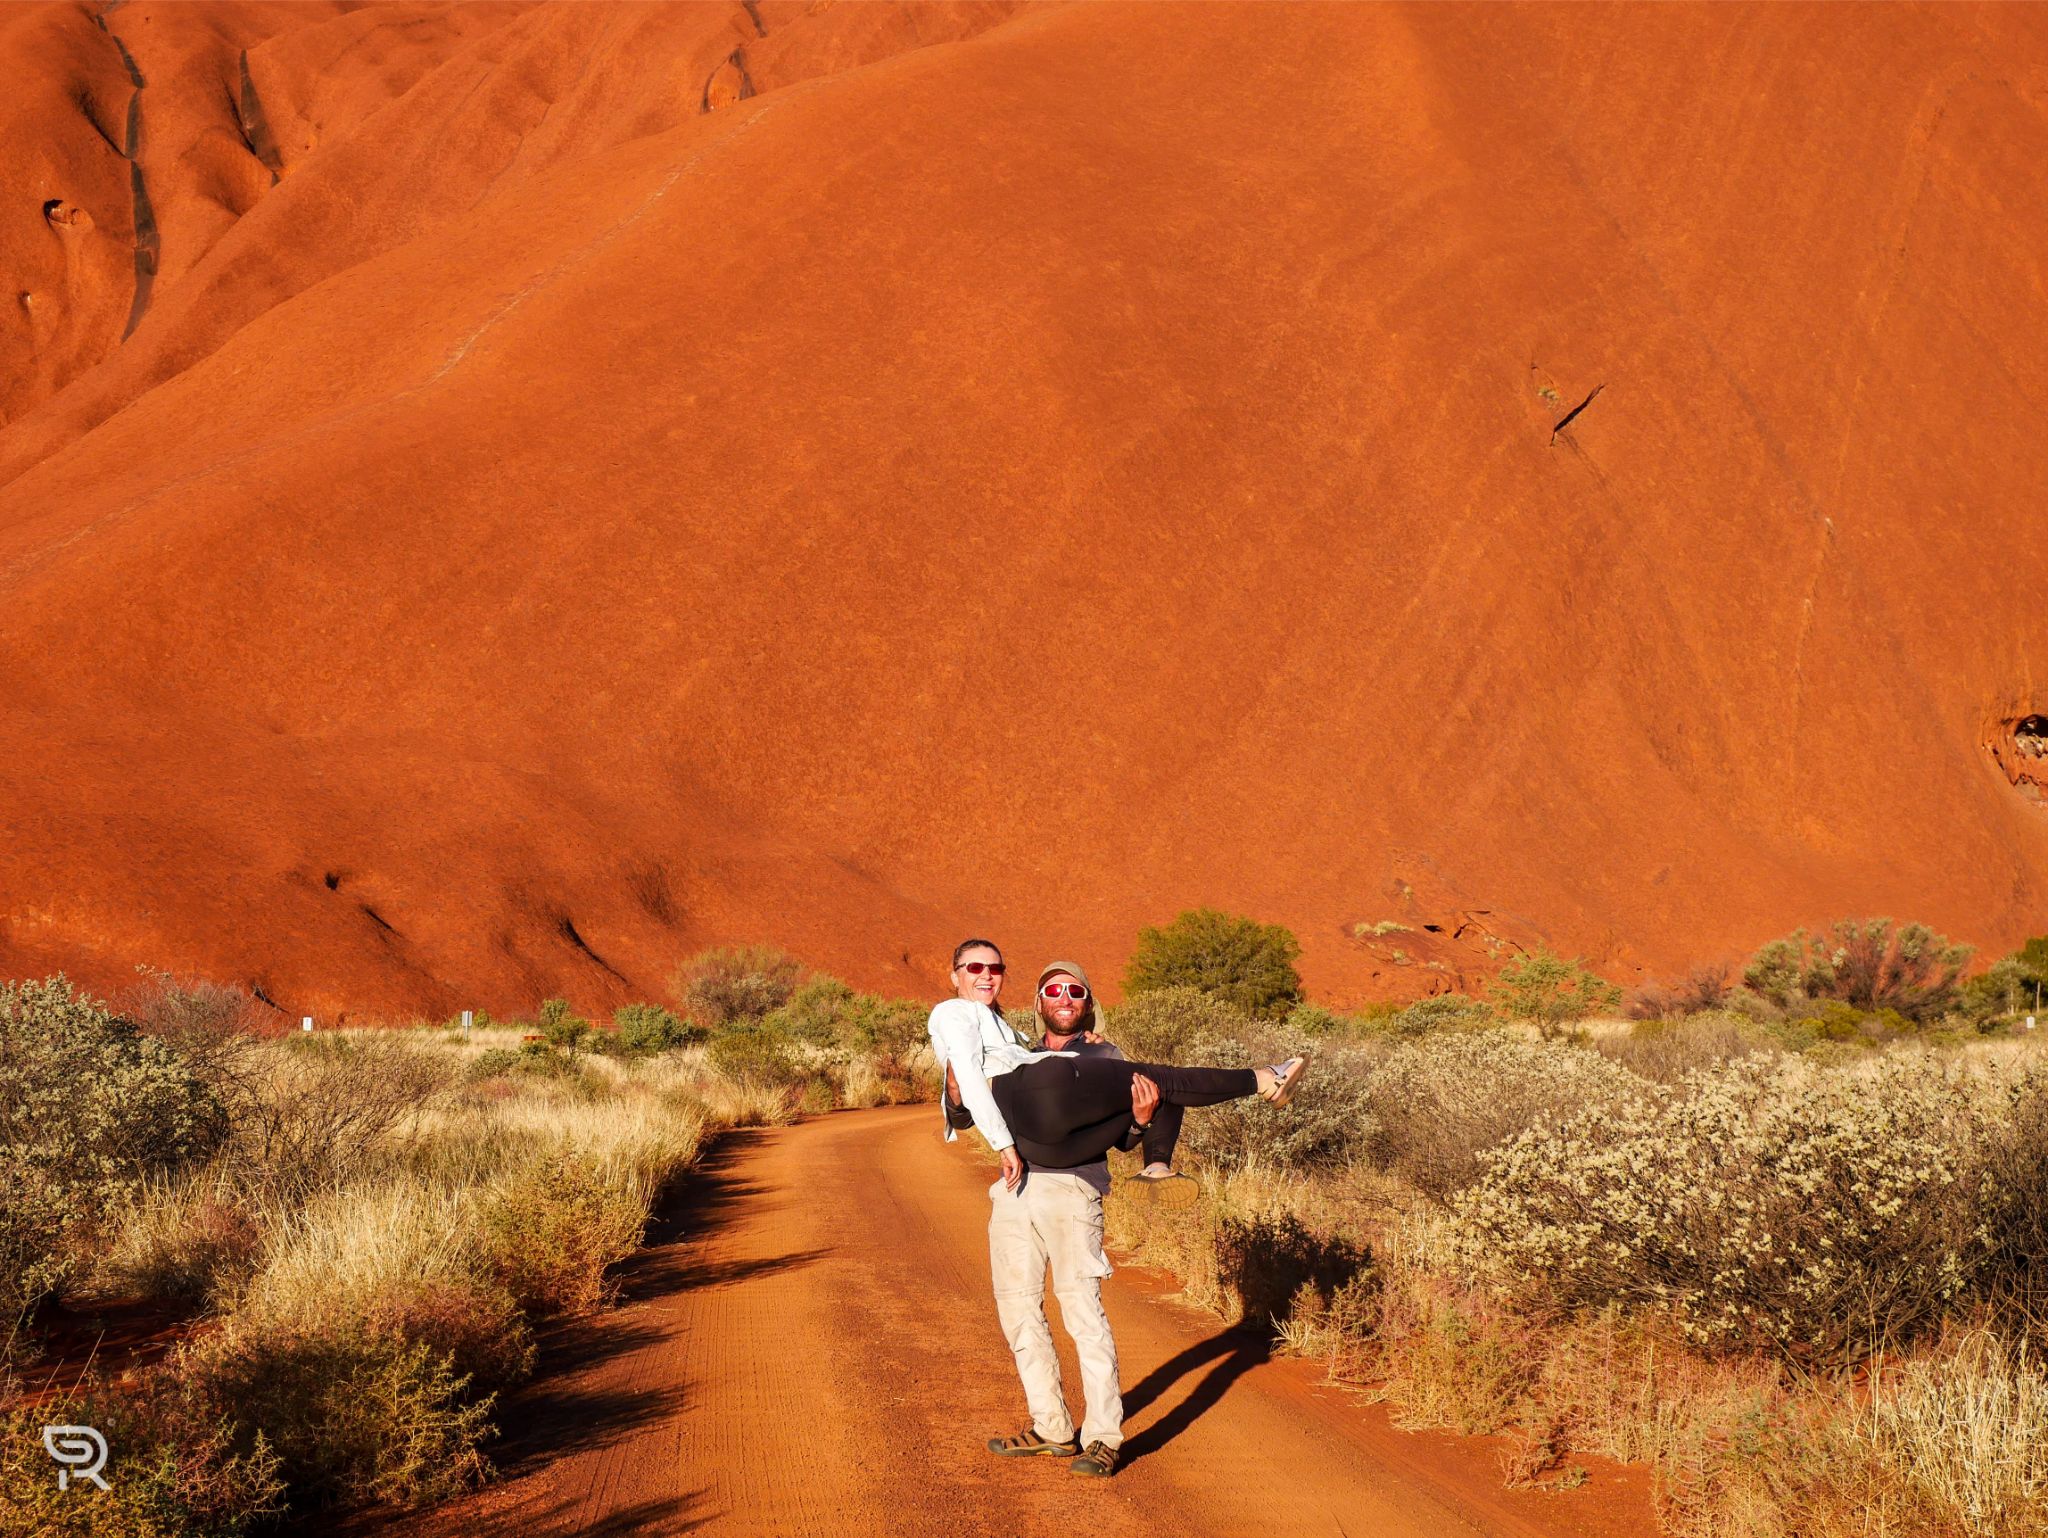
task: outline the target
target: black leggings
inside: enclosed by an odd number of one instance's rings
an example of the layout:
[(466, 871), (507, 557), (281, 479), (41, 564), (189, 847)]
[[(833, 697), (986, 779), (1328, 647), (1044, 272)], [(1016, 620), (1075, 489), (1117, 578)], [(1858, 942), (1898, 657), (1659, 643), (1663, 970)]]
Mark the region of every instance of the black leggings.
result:
[(990, 1079), (990, 1088), (1021, 1156), (1038, 1167), (1064, 1169), (1093, 1163), (1122, 1142), (1135, 1124), (1131, 1106), (1131, 1080), (1141, 1073), (1158, 1083), (1162, 1103), (1143, 1139), (1146, 1162), (1170, 1164), (1181, 1126), (1181, 1107), (1212, 1105), (1255, 1094), (1259, 1087), (1254, 1070), (1157, 1065), (1099, 1056), (1042, 1058)]

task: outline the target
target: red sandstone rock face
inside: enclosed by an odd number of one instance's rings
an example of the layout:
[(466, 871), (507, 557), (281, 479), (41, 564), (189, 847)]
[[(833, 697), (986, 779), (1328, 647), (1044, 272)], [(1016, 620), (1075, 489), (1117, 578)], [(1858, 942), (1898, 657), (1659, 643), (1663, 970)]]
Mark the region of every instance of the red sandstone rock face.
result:
[(1209, 902), (1294, 926), (1311, 988), (1338, 1001), (1478, 976), (1502, 949), (1546, 939), (1626, 980), (1846, 913), (1895, 912), (1994, 947), (2043, 928), (2048, 821), (2040, 803), (2043, 525), (2048, 14), (2037, 9), (800, 6), (170, 5), (9, 7), (0, 151), (34, 183), (0, 214), (8, 300), (0, 441), (0, 974), (64, 969), (106, 987), (140, 961), (253, 982), (289, 1011), (515, 1009), (556, 991), (592, 1008), (651, 993), (701, 943), (771, 939), (864, 984), (927, 993), (961, 932), (1117, 970), (1139, 925)]

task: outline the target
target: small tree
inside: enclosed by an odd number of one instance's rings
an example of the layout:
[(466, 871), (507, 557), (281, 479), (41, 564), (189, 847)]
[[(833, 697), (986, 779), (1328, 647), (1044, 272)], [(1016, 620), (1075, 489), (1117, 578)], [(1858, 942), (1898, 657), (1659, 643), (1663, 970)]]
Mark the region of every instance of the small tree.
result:
[(740, 1021), (757, 1020), (789, 1002), (804, 973), (799, 961), (772, 946), (709, 949), (692, 958), (678, 970), (670, 987), (692, 1019), (716, 1031)]
[(1293, 934), (1281, 925), (1262, 925), (1249, 918), (1205, 908), (1183, 912), (1168, 926), (1143, 928), (1123, 982), (1129, 996), (1172, 987), (1194, 987), (1256, 1018), (1283, 1019), (1302, 999), (1301, 981), (1294, 964), (1301, 951)]
[(1490, 997), (1508, 1017), (1533, 1022), (1546, 1041), (1564, 1035), (1567, 1027), (1600, 1009), (1612, 1009), (1620, 1003), (1621, 990), (1584, 966), (1578, 958), (1563, 959), (1545, 947), (1504, 968)]
[(2040, 1012), (2043, 986), (2048, 984), (2048, 936), (2037, 936), (2027, 940), (2014, 957), (2022, 980), (2031, 986), (2035, 1011)]
[(1746, 984), (1782, 1009), (1806, 1001), (1839, 1001), (1867, 1013), (1890, 1009), (1918, 1023), (1936, 1018), (1958, 1004), (1961, 973), (1971, 954), (1970, 946), (1954, 943), (1922, 923), (1903, 924), (1882, 918), (1839, 920), (1818, 936), (1799, 930), (1760, 949), (1744, 973)]

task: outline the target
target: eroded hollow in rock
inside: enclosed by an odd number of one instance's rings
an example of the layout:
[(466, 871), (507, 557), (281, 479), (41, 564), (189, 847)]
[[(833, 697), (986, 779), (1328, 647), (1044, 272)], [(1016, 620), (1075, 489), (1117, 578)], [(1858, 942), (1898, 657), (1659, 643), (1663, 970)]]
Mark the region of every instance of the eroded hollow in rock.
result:
[(2014, 786), (2037, 803), (2048, 804), (2048, 715), (2033, 713), (2005, 722), (2003, 731), (1997, 733), (1991, 744), (1992, 752), (2001, 769)]

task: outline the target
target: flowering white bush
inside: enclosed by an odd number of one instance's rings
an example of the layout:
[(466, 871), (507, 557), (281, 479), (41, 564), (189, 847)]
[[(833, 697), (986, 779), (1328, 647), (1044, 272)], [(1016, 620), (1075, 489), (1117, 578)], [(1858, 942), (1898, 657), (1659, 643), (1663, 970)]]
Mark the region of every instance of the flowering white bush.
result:
[(1581, 1110), (1629, 1103), (1647, 1092), (1648, 1085), (1625, 1068), (1588, 1049), (1570, 1044), (1535, 1042), (1503, 1030), (1436, 1034), (1390, 1050), (1369, 1081), (1367, 1101), (1373, 1120), (1367, 1149), (1378, 1164), (1396, 1171), (1425, 1193), (1442, 1201), (1478, 1175), (1480, 1154), (1531, 1126), (1553, 1126)]
[(1529, 1131), (1485, 1159), (1485, 1175), (1455, 1203), (1464, 1258), (1531, 1299), (1576, 1308), (1611, 1305), (1666, 1310), (1688, 1337), (1706, 1348), (1769, 1346), (1789, 1354), (1839, 1358), (1909, 1337), (1937, 1321), (1991, 1251), (1995, 1195), (1983, 1155), (2002, 1138), (2015, 1092), (1988, 1086), (1928, 1053), (1894, 1055), (1859, 1072), (1817, 1070), (1789, 1060), (1753, 1057)]

